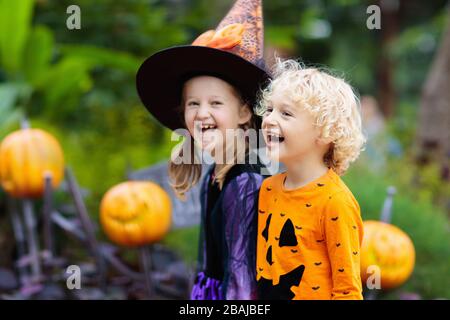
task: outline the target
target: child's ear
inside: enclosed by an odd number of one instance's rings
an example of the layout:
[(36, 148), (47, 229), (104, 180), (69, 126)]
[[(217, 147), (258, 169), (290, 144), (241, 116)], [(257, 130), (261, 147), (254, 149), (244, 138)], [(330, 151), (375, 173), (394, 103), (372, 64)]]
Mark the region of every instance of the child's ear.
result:
[(240, 107), (239, 112), (239, 124), (241, 125), (246, 123), (249, 122), (252, 116), (252, 113), (248, 105), (243, 105), (245, 106)]

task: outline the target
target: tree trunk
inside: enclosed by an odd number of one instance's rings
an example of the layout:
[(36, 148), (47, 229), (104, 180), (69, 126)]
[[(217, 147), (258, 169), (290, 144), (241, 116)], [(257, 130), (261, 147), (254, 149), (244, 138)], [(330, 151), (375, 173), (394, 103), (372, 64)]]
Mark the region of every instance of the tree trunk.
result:
[(383, 113), (386, 118), (390, 117), (394, 114), (395, 100), (396, 96), (393, 81), (393, 72), (395, 65), (389, 52), (391, 45), (397, 36), (398, 32), (399, 9), (401, 2), (400, 0), (379, 0), (378, 3), (381, 9), (381, 32), (380, 55), (377, 76), (379, 85), (378, 88), (378, 99)]

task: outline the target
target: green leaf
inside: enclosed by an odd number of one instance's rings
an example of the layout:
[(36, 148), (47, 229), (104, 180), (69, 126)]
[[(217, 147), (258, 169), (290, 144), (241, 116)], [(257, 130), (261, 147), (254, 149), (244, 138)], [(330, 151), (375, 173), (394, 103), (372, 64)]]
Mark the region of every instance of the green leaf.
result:
[(92, 86), (92, 81), (88, 73), (89, 67), (83, 59), (77, 59), (73, 57), (66, 57), (51, 67), (49, 71), (44, 74), (40, 79), (38, 89), (44, 93), (45, 97), (45, 108), (49, 110), (56, 107), (61, 111), (61, 105), (66, 105), (68, 97), (73, 97), (89, 90)]
[(22, 62), (24, 49), (29, 33), (32, 15), (34, 0), (0, 0), (0, 64), (8, 73), (13, 74), (20, 70)]
[(68, 57), (75, 57), (84, 61), (93, 67), (103, 66), (108, 67), (117, 68), (130, 73), (135, 73), (142, 61), (136, 57), (128, 53), (116, 51), (110, 49), (102, 48), (86, 45), (65, 45), (60, 49), (64, 55)]
[(16, 85), (9, 83), (5, 83), (7, 84), (1, 84), (0, 87), (0, 114), (2, 114), (9, 109), (10, 109), (14, 106), (19, 94), (19, 87)]
[(21, 117), (22, 113), (18, 108), (14, 108), (21, 95), (25, 88), (23, 85), (12, 83), (6, 83), (4, 84), (0, 84), (0, 134), (4, 135), (3, 134), (7, 127), (11, 125), (14, 122), (18, 122)]
[(38, 83), (48, 69), (52, 58), (54, 46), (54, 40), (52, 32), (44, 26), (38, 26), (33, 28), (26, 46), (24, 57), (24, 71), (28, 81), (34, 84)]
[(266, 36), (267, 42), (276, 47), (291, 50), (295, 48), (295, 26), (271, 26), (266, 28)]

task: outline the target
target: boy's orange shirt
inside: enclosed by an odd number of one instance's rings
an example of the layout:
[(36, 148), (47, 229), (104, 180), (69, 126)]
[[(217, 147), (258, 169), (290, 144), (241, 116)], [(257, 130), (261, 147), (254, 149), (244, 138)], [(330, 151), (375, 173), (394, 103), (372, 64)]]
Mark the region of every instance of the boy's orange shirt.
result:
[(303, 187), (293, 190), (286, 190), (284, 186), (285, 172), (266, 179), (262, 184), (259, 197), (257, 251), (257, 277), (260, 299), (362, 299), (362, 287), (360, 275), (360, 246), (363, 235), (363, 227), (358, 203), (351, 192), (340, 178), (333, 170), (329, 169), (325, 175)]

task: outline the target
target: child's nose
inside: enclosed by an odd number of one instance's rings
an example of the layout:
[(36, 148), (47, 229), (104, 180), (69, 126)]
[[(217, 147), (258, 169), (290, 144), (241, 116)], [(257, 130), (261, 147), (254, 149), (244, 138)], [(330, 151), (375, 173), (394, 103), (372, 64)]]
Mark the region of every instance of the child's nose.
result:
[(266, 127), (275, 126), (276, 124), (276, 120), (274, 114), (274, 112), (271, 112), (263, 117), (262, 124), (263, 127), (268, 126)]
[(200, 120), (209, 118), (210, 114), (209, 109), (205, 104), (201, 104), (198, 109), (196, 116), (196, 119)]

